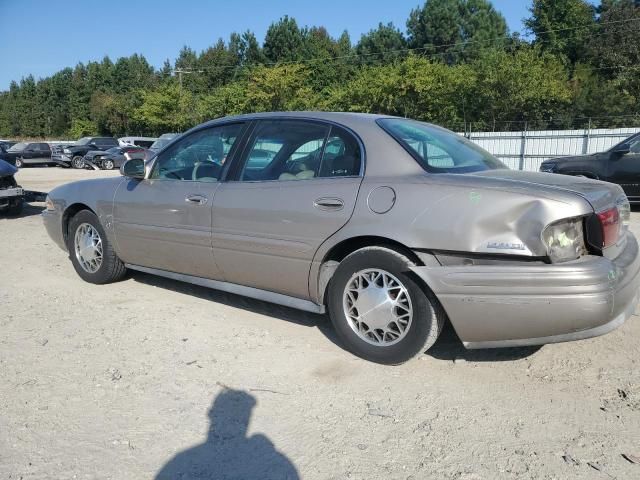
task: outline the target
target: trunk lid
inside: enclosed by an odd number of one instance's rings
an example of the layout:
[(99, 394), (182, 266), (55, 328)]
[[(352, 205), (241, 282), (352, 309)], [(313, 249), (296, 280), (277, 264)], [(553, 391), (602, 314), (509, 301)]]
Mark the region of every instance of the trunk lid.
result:
[(516, 183), (527, 191), (530, 187), (532, 193), (541, 188), (551, 188), (573, 193), (586, 199), (593, 208), (596, 213), (615, 206), (618, 198), (624, 195), (622, 188), (616, 184), (585, 178), (557, 174), (511, 170), (488, 170), (471, 174), (476, 176)]

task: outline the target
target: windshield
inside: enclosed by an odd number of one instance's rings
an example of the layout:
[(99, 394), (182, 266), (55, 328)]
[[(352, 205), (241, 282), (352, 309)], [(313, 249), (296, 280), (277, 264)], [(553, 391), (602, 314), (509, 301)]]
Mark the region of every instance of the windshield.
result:
[(150, 148), (152, 150), (159, 150), (161, 149), (169, 143), (172, 139), (173, 138), (160, 138), (153, 143)]
[(412, 120), (396, 118), (379, 119), (377, 123), (406, 149), (421, 165), (427, 171), (433, 173), (464, 173), (507, 168), (504, 164), (487, 152), (460, 135), (440, 127)]
[(85, 137), (81, 138), (74, 143), (74, 145), (80, 146), (81, 145), (86, 145), (90, 143), (91, 139), (91, 137)]
[(17, 143), (10, 147), (8, 151), (20, 151), (24, 149), (27, 145), (27, 143), (25, 142), (19, 142), (21, 143)]
[(106, 153), (120, 153), (121, 151), (120, 147), (112, 147), (108, 149), (107, 148)]
[(615, 145), (608, 150), (608, 152), (614, 152), (621, 146), (626, 144), (629, 145), (630, 151), (634, 153), (640, 153), (640, 133), (632, 136)]

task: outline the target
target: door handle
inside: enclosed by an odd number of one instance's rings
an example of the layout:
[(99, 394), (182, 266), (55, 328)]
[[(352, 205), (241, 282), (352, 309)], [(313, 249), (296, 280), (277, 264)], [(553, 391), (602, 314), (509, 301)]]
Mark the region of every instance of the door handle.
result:
[(330, 198), (327, 197), (323, 198), (319, 198), (314, 201), (314, 207), (323, 210), (341, 210), (344, 206), (344, 201), (339, 198)]
[(185, 201), (189, 203), (198, 205), (202, 205), (206, 204), (208, 200), (206, 196), (195, 194), (193, 195), (188, 195), (185, 199)]

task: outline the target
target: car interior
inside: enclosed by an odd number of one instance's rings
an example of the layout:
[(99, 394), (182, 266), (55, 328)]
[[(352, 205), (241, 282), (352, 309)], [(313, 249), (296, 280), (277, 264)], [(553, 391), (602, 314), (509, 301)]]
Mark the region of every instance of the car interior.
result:
[[(359, 174), (360, 160), (360, 150), (358, 144), (348, 136), (337, 131), (340, 135), (332, 136), (325, 141), (329, 133), (329, 127), (324, 125), (311, 125), (302, 123), (275, 122), (267, 124), (255, 134), (252, 145), (240, 177), (241, 181), (303, 180), (319, 177), (353, 176)], [(265, 164), (263, 151), (273, 152), (273, 158)]]

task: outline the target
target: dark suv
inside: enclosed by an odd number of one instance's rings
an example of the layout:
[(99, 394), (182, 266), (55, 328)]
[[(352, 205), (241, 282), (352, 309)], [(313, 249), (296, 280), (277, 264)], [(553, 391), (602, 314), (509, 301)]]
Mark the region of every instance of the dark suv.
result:
[(557, 158), (544, 161), (540, 167), (540, 172), (557, 173), (578, 176), (602, 180), (618, 184), (622, 187), (631, 203), (640, 203), (640, 132), (630, 137), (606, 151), (589, 155), (574, 156)]
[(100, 150), (104, 151), (119, 145), (117, 139), (110, 137), (83, 137), (73, 144), (63, 149), (63, 154), (60, 161), (79, 169), (84, 168), (85, 164), (83, 157), (90, 151)]

